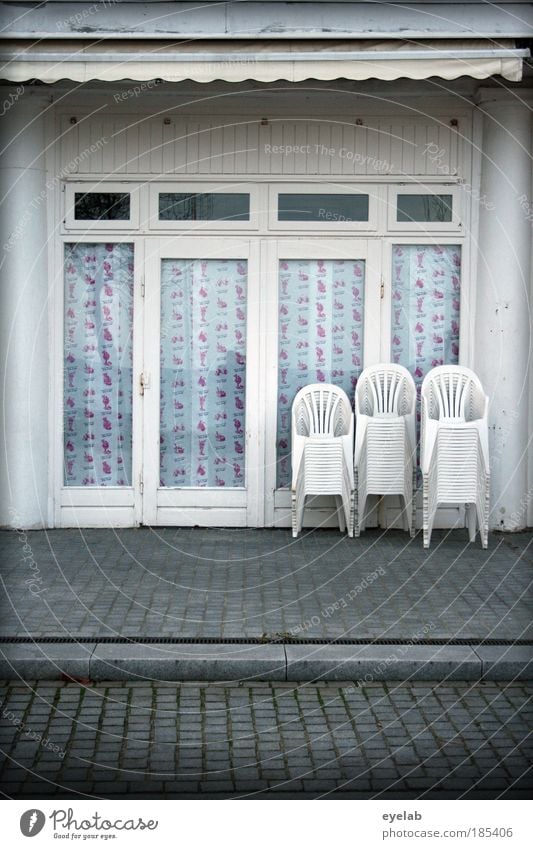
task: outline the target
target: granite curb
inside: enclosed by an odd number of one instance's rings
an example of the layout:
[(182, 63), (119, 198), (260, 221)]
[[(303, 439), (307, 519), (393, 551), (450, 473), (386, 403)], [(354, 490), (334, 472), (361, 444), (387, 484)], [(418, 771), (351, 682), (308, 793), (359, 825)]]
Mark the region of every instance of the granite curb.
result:
[(96, 639), (94, 643), (12, 643), (0, 647), (0, 679), (46, 680), (83, 679), (92, 681), (111, 680), (204, 681), (329, 681), (352, 680), (363, 684), (372, 681), (434, 680), (533, 680), (533, 646), (483, 645), (424, 646), (405, 643), (387, 646), (371, 645), (343, 645), (223, 644), (184, 644), (164, 645), (99, 643)]

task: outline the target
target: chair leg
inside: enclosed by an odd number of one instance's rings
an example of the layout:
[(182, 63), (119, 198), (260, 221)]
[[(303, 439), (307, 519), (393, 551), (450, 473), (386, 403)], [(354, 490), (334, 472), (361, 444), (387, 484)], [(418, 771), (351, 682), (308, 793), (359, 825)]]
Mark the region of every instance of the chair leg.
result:
[(339, 526), (341, 533), (345, 533), (346, 529), (346, 525), (345, 521), (343, 500), (341, 496), (335, 496), (336, 510), (338, 517)]
[(297, 529), (298, 533), (302, 531), (304, 514), (305, 506), (305, 496), (306, 495), (302, 494), (300, 502), (297, 509)]
[(417, 491), (416, 486), (416, 479), (417, 473), (416, 466), (414, 466), (412, 474), (411, 491), (411, 502), (410, 506), (411, 510), (411, 515), (410, 534), (411, 538), (414, 538), (416, 533), (416, 495)]
[(297, 511), (296, 495), (293, 491), (291, 494), (291, 507), (292, 529), (292, 537), (295, 538), (298, 536)]
[(423, 481), (423, 546), (426, 550), (429, 548), (431, 537), (431, 530), (429, 516), (429, 488), (427, 476), (424, 476)]
[(354, 475), (354, 489), (352, 499), (352, 535), (356, 538), (360, 536), (359, 511), (358, 475), (358, 471), (355, 468)]
[(361, 530), (365, 531), (366, 518), (365, 513), (368, 496), (366, 494), (361, 501), (359, 497), (358, 510), (358, 515), (357, 519), (358, 529), (356, 536), (360, 536)]
[(469, 504), (466, 506), (467, 516), (467, 525), (469, 533), (469, 539), (470, 543), (474, 543), (476, 535), (476, 504)]

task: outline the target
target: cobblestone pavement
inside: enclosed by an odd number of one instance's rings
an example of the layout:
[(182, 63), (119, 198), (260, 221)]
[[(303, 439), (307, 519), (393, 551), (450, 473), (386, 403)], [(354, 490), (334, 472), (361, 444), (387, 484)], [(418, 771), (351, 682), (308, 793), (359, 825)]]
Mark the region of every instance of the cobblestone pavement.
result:
[(2, 602), (1, 635), (68, 636), (98, 636), (249, 637), (287, 633), (327, 639), (344, 636), (412, 639), (429, 623), (432, 637), (454, 637), (514, 639), (533, 636), (528, 594), (531, 578), (531, 535), (491, 535), (488, 551), (468, 542), (466, 531), (434, 532), (431, 550), (423, 550), (420, 533), (414, 541), (401, 531), (366, 531), (358, 541), (327, 530), (307, 532), (294, 541), (287, 530), (159, 529), (146, 528), (118, 530), (65, 530), (0, 533), (0, 560), (5, 592)]
[(309, 794), (312, 798), (351, 793), (373, 798), (388, 794), (408, 798), (470, 796), (519, 798), (533, 788), (528, 768), (533, 754), (530, 735), (533, 727), (532, 688), (521, 683), (499, 684), (372, 683), (360, 688), (349, 682), (338, 684), (197, 684), (107, 683), (86, 687), (73, 683), (16, 683), (1, 685), (1, 749), (6, 753), (0, 776), (0, 789), (6, 796), (19, 798), (152, 796)]

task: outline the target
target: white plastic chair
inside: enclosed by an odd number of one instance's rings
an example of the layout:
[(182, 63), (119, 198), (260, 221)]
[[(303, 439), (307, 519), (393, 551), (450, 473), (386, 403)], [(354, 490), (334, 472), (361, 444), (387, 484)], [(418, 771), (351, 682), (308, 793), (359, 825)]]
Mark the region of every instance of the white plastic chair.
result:
[(331, 384), (321, 383), (308, 385), (297, 393), (292, 406), (292, 536), (296, 537), (302, 528), (306, 497), (312, 495), (335, 495), (340, 529), (343, 533), (347, 525), (349, 535), (354, 536), (351, 521), (351, 506), (353, 490), (353, 415), (348, 397), (343, 390)]
[(440, 504), (466, 504), (470, 541), (474, 543), (476, 532), (476, 515), (483, 549), (487, 548), (490, 489), (490, 472), (488, 446), (488, 399), (477, 376), (470, 370), (461, 366), (437, 366), (428, 373), (422, 384), (421, 462), (423, 478), (423, 524), (424, 548), (429, 547), (436, 510)]
[(404, 501), (404, 527), (410, 531), (411, 537), (415, 534), (414, 479), (416, 472), (416, 443), (415, 428), (416, 388), (411, 374), (402, 366), (394, 364), (380, 364), (363, 370), (357, 382), (355, 397), (356, 434), (355, 439), (353, 520), (355, 537), (358, 537), (365, 524), (365, 513), (368, 496), (401, 495)]

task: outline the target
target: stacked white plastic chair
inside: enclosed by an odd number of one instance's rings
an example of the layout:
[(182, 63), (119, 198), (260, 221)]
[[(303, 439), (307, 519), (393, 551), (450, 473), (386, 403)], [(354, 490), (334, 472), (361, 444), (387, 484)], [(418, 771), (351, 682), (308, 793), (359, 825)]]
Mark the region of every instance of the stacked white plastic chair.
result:
[(416, 470), (416, 444), (415, 427), (416, 389), (412, 376), (403, 366), (392, 364), (381, 364), (364, 369), (358, 380), (355, 395), (356, 436), (355, 440), (353, 520), (355, 536), (359, 536), (365, 523), (368, 495), (386, 496), (401, 495), (404, 502), (404, 525), (414, 537), (415, 532), (414, 481)]
[(316, 495), (335, 495), (340, 528), (343, 532), (347, 524), (349, 536), (354, 536), (351, 521), (351, 508), (353, 488), (353, 415), (348, 397), (343, 390), (331, 384), (321, 383), (308, 385), (298, 392), (292, 405), (292, 523), (293, 537), (297, 536), (302, 528), (306, 497)]
[(428, 373), (422, 384), (422, 413), (421, 462), (423, 477), (423, 524), (424, 548), (429, 547), (436, 510), (440, 504), (466, 504), (470, 542), (475, 540), (477, 519), (483, 549), (488, 546), (488, 531), (490, 476), (488, 445), (488, 399), (477, 376), (469, 369), (459, 366), (438, 366)]

